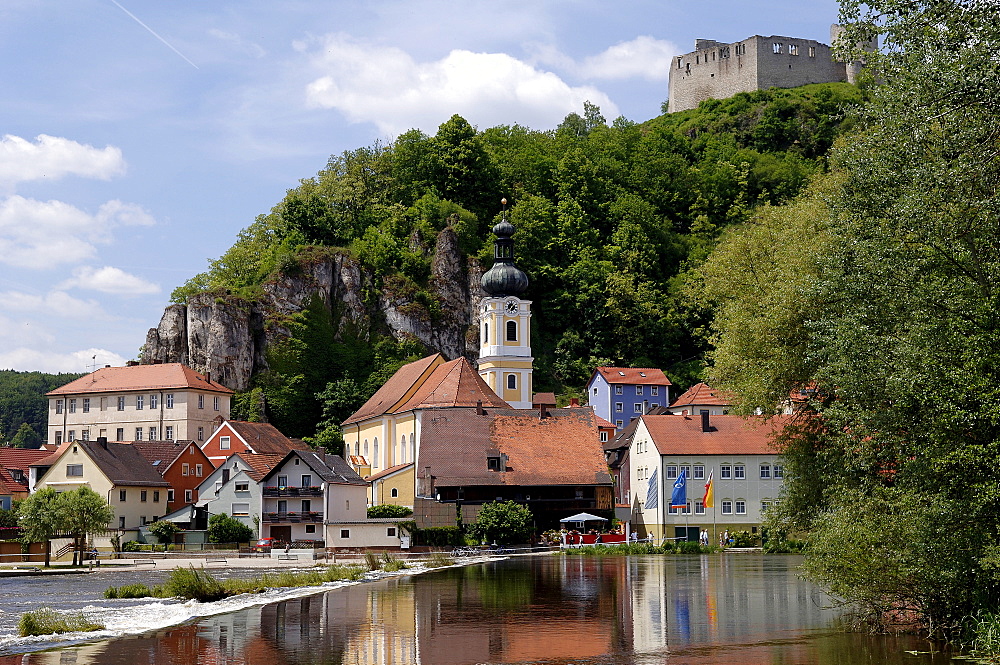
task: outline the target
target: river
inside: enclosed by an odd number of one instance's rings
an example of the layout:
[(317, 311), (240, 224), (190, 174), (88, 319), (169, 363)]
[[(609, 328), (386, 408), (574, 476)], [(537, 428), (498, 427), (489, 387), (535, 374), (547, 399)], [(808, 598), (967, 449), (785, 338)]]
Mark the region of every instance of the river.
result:
[[(123, 583), (124, 572), (69, 578), (3, 580), (4, 613), (0, 613), (0, 655), (0, 665), (98, 664), (353, 665), (519, 663), (572, 664), (807, 664), (854, 665), (877, 663), (917, 665), (946, 662), (951, 654), (930, 652), (929, 642), (911, 636), (875, 637), (844, 632), (836, 627), (843, 611), (797, 574), (798, 556), (738, 555), (712, 556), (578, 557), (573, 556), (523, 557), (347, 586), (317, 593), (299, 589), (273, 592), (268, 598), (239, 598), (213, 604), (102, 600), (99, 593), (108, 585)], [(85, 642), (41, 640), (25, 641), (10, 635), (19, 608), (42, 603), (116, 619), (114, 638)]]

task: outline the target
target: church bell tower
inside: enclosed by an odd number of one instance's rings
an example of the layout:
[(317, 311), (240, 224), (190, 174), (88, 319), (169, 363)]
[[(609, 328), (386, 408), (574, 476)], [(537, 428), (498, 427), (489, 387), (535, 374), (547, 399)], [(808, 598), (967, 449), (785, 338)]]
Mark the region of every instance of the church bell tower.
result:
[(495, 393), (514, 408), (530, 410), (533, 392), (530, 335), (531, 302), (520, 297), (527, 290), (529, 282), (526, 274), (514, 265), (513, 236), (516, 228), (506, 219), (506, 198), (501, 202), (505, 206), (501, 222), (494, 226), (495, 242), (494, 265), (482, 276), (481, 285), (486, 295), (480, 303), (480, 349), (478, 369), (480, 375)]

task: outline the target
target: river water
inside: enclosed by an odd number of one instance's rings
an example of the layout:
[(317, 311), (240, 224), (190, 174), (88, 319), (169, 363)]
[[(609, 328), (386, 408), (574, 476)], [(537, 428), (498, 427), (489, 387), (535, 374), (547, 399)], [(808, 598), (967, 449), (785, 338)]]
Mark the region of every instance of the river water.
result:
[[(876, 637), (847, 633), (836, 628), (842, 611), (795, 571), (801, 559), (793, 556), (724, 555), (720, 556), (575, 557), (567, 556), (517, 558), (347, 586), (308, 595), (306, 590), (285, 590), (268, 598), (234, 599), (211, 605), (155, 601), (105, 601), (99, 595), (107, 585), (123, 583), (118, 573), (69, 578), (2, 580), (0, 594), (5, 600), (0, 619), (0, 655), (0, 665), (72, 664), (381, 665), (409, 664), (460, 665), (484, 663), (621, 664), (858, 665), (876, 663), (919, 665), (949, 661), (948, 653), (931, 653), (928, 642), (914, 637)], [(43, 603), (100, 615), (120, 637), (84, 642), (37, 640), (29, 642), (12, 637), (12, 626), (21, 607)]]

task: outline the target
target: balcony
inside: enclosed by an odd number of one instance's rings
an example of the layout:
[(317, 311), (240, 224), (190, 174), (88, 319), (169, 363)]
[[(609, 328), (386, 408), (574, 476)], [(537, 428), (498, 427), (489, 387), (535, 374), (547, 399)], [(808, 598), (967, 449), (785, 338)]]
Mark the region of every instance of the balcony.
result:
[(289, 487), (272, 486), (263, 488), (263, 497), (315, 497), (322, 496), (323, 492), (321, 486), (299, 487)]
[(323, 514), (320, 512), (312, 512), (265, 512), (263, 515), (263, 522), (273, 524), (311, 523), (320, 525), (323, 521)]

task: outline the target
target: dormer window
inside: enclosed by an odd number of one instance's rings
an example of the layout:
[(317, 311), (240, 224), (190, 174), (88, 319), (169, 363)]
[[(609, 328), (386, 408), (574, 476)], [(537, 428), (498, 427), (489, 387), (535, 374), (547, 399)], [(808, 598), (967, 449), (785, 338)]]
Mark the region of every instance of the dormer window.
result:
[(618, 374), (623, 377), (625, 376), (625, 373), (623, 371), (619, 370)]
[(496, 451), (491, 451), (487, 453), (487, 469), (490, 471), (506, 471), (507, 460), (507, 456)]

